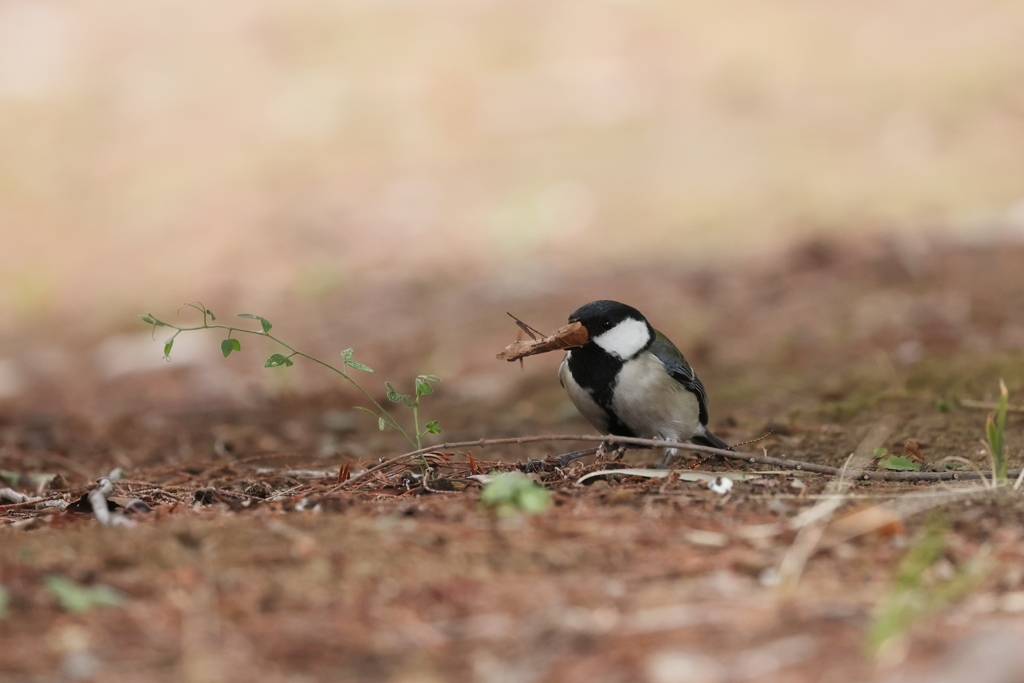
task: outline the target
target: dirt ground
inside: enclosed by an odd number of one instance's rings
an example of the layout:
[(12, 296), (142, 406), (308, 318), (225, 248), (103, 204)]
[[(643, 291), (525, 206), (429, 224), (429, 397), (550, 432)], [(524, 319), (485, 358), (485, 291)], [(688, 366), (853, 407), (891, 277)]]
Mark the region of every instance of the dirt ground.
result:
[[(470, 474), (503, 470), (583, 445), (553, 442), (452, 449), (421, 481), (416, 463), (399, 463), (344, 490), (334, 490), (343, 467), (355, 474), (411, 447), (350, 406), (368, 403), (328, 372), (299, 358), (293, 368), (262, 369), (272, 347), (242, 334), (243, 352), (222, 359), (215, 332), (182, 334), (168, 364), (160, 359), (164, 335), (126, 321), (119, 337), (89, 331), (73, 342), (56, 333), (64, 321), (42, 321), (9, 344), (27, 369), (19, 391), (0, 403), (0, 488), (72, 503), (65, 511), (32, 503), (0, 505), (0, 678), (4, 681), (478, 681), (482, 682), (981, 681), (1024, 680), (1020, 638), (1024, 633), (1024, 502), (1019, 491), (971, 482), (927, 483), (840, 482), (828, 477), (746, 463), (687, 460), (680, 468), (749, 474), (723, 496), (694, 481), (617, 476), (576, 485), (583, 473), (620, 465), (592, 461), (534, 476), (551, 491), (552, 506), (542, 514), (500, 517), (480, 503), (480, 484)], [(706, 269), (665, 264), (591, 273), (532, 273), (521, 280), (497, 283), (479, 273), (361, 283), (358, 296), (343, 287), (312, 303), (263, 311), (282, 339), (331, 363), (348, 346), (377, 373), (358, 377), (385, 404), (384, 379), (406, 391), (417, 372), (441, 376), (435, 392), (423, 399), (422, 420), (440, 420), (443, 441), (591, 432), (558, 388), (555, 355), (528, 359), (523, 369), (493, 358), (517, 333), (505, 311), (551, 331), (579, 304), (611, 297), (636, 305), (688, 355), (710, 391), (712, 427), (726, 440), (752, 452), (838, 467), (849, 458), (873, 468), (875, 448), (909, 456), (926, 470), (989, 468), (982, 442), (988, 410), (969, 403), (995, 401), (1003, 378), (1013, 404), (1024, 393), (1024, 245), (1013, 241), (977, 244), (872, 238), (856, 242), (813, 241), (793, 250), (782, 262), (729, 264)], [(134, 526), (102, 526), (82, 498), (116, 468), (113, 501), (141, 500), (149, 510), (127, 514)], [(1005, 427), (1011, 469), (1020, 466), (1024, 420), (1012, 411)], [(901, 599), (911, 607), (879, 651), (870, 642)], [(174, 301), (151, 312), (177, 325), (196, 321)], [(904, 560), (925, 548), (929, 533), (940, 540), (932, 556), (915, 570)], [(624, 461), (634, 466), (654, 464), (652, 451), (633, 450)], [(217, 301), (219, 319), (232, 319), (239, 301)]]

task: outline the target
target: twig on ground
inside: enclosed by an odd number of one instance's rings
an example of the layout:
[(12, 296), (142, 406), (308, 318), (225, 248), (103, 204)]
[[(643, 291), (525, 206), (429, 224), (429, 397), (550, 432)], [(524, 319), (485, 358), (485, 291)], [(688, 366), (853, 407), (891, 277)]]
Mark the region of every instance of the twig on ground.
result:
[[(960, 399), (959, 404), (963, 407), (981, 409), (996, 410), (1000, 407), (998, 402), (982, 401), (970, 399)], [(1024, 406), (1014, 405), (1008, 405), (1006, 409), (1010, 412), (1024, 412)]]
[(35, 502), (37, 499), (5, 487), (6, 488), (0, 488), (0, 502), (7, 502), (15, 504), (21, 504), (29, 502)]
[[(538, 435), (530, 436), (443, 443), (409, 452), (386, 460), (371, 468), (328, 490), (328, 494), (348, 488), (376, 473), (406, 459), (422, 454), (440, 450), (499, 445), (562, 441), (605, 442), (659, 448), (672, 448), (715, 455), (730, 459), (834, 476), (842, 475), (850, 480), (900, 481), (905, 482), (971, 480), (991, 476), (991, 472), (934, 472), (849, 470), (812, 463), (749, 453), (724, 450), (687, 442), (677, 442), (608, 435)], [(1009, 476), (1017, 476), (1020, 471), (1012, 471)]]
[[(186, 499), (169, 491), (164, 487), (148, 482), (136, 480), (121, 480), (116, 483), (118, 485), (127, 485), (128, 489), (125, 493), (135, 498), (140, 498), (143, 496), (156, 496), (168, 498), (180, 503), (188, 503)], [(131, 486), (139, 486), (142, 488), (132, 489)]]
[(44, 497), (34, 498), (30, 498), (22, 502), (9, 504), (0, 505), (0, 513), (21, 508), (34, 508), (47, 502), (55, 500), (62, 500), (65, 494), (61, 493)]
[(98, 486), (88, 494), (88, 500), (99, 523), (104, 526), (134, 527), (135, 522), (119, 513), (113, 513), (109, 510), (107, 497), (113, 490), (113, 483), (105, 477), (98, 480)]

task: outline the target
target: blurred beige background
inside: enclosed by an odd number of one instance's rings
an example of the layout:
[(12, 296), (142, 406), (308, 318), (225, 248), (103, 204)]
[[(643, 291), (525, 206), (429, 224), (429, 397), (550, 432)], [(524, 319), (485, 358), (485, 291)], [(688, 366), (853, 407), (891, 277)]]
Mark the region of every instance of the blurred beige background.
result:
[(269, 298), (314, 297), (342, 284), (426, 272), (477, 273), (653, 260), (700, 264), (770, 255), (799, 236), (827, 232), (944, 230), (975, 237), (1018, 229), (1024, 216), (1024, 3), (955, 0), (839, 2), (733, 0), (713, 2), (606, 1), (243, 1), (171, 2), (0, 0), (0, 333), (10, 335), (36, 319), (81, 314), (106, 321), (194, 298), (231, 296), (258, 305)]

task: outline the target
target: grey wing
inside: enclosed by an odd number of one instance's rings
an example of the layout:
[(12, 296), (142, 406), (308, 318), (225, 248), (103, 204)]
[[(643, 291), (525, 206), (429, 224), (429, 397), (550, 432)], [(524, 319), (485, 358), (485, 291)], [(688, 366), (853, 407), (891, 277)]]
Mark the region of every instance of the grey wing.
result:
[(670, 375), (678, 382), (697, 397), (699, 409), (699, 421), (701, 425), (706, 425), (708, 421), (707, 398), (705, 388), (691, 367), (682, 354), (668, 338), (660, 332), (656, 331), (656, 338), (649, 350), (666, 366)]

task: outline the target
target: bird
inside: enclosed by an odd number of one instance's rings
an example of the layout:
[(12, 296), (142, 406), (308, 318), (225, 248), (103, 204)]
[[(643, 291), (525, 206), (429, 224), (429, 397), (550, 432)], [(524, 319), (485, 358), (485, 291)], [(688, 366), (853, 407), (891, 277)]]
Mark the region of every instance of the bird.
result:
[[(682, 442), (687, 441), (722, 449), (733, 449), (708, 428), (708, 402), (705, 388), (681, 352), (666, 336), (654, 328), (637, 308), (616, 301), (598, 300), (583, 305), (569, 316), (569, 325), (555, 333), (555, 337), (570, 338), (570, 342), (550, 343), (555, 349), (568, 347), (558, 371), (559, 380), (575, 407), (596, 429), (605, 434)], [(660, 467), (667, 467), (676, 456), (676, 449), (668, 449)]]

